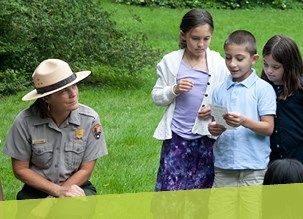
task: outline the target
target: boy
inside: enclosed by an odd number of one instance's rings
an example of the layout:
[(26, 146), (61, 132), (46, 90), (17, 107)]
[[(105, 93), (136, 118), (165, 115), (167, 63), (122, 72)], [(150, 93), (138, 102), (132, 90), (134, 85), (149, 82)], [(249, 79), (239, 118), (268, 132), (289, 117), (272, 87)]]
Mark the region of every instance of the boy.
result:
[(213, 104), (226, 107), (228, 112), (222, 116), (231, 129), (227, 129), (214, 121), (209, 124), (209, 130), (211, 134), (218, 137), (214, 145), (215, 167), (215, 174), (214, 187), (229, 187), (238, 186), (261, 185), (268, 165), (270, 152), (269, 137), (272, 134), (274, 126), (274, 117), (276, 110), (276, 98), (275, 93), (271, 85), (257, 76), (256, 72), (252, 67), (258, 60), (257, 48), (255, 38), (250, 32), (243, 30), (237, 30), (229, 35), (224, 44), (225, 60), (227, 66), (231, 74), (227, 79), (214, 90), (213, 97)]

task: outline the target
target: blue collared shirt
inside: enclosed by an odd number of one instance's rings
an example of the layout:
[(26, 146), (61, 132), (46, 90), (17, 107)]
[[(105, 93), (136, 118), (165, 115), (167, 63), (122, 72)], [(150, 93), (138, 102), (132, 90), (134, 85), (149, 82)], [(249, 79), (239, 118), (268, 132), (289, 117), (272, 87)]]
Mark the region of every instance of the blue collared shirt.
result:
[[(253, 68), (251, 75), (242, 82), (233, 82), (231, 76), (214, 90), (213, 97), (213, 103), (227, 107), (229, 112), (237, 112), (256, 121), (260, 121), (260, 116), (271, 115), (275, 115), (276, 109), (276, 96), (274, 90), (270, 84), (257, 76), (255, 71)], [(214, 145), (215, 165), (216, 167), (224, 169), (263, 169), (267, 167), (269, 161), (270, 147), (269, 136), (260, 135), (245, 127), (240, 126), (232, 130), (227, 130), (221, 134)]]

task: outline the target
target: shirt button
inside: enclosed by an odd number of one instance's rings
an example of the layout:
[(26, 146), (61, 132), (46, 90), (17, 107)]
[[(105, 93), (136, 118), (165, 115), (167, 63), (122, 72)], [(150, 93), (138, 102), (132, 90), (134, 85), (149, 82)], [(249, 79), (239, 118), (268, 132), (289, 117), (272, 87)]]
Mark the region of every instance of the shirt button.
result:
[(280, 155), (280, 158), (283, 158), (283, 155)]
[(57, 165), (56, 163), (55, 168), (58, 168), (58, 164)]
[(203, 107), (205, 107), (204, 103), (202, 106)]
[(279, 145), (275, 146), (278, 148), (279, 148)]
[(208, 94), (205, 94), (205, 97), (208, 97)]
[(210, 85), (209, 81), (207, 84), (208, 85)]
[(278, 133), (278, 130), (275, 130), (275, 133)]

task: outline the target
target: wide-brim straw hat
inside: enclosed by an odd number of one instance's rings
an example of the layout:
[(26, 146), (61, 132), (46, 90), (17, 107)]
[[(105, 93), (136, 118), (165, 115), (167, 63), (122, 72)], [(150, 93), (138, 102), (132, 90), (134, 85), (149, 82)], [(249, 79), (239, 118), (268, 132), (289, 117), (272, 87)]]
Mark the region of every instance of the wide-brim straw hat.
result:
[(37, 99), (51, 94), (57, 92), (82, 80), (90, 75), (91, 71), (82, 71), (73, 73), (70, 67), (66, 62), (59, 59), (48, 59), (41, 62), (35, 70), (32, 76), (35, 88), (34, 90), (23, 96), (22, 100), (25, 101)]

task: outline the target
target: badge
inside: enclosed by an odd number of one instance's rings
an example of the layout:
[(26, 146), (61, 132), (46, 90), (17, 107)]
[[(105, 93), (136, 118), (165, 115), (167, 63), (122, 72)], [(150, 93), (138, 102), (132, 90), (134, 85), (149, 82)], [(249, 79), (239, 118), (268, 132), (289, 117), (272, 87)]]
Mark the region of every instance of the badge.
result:
[(77, 139), (82, 139), (84, 135), (84, 129), (82, 128), (77, 128), (75, 132), (75, 135)]
[(99, 139), (101, 136), (102, 129), (100, 125), (101, 124), (95, 124), (92, 129), (93, 136), (97, 139)]

